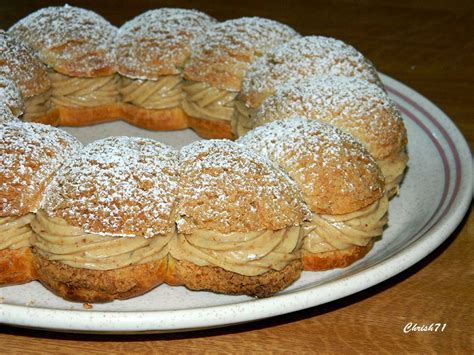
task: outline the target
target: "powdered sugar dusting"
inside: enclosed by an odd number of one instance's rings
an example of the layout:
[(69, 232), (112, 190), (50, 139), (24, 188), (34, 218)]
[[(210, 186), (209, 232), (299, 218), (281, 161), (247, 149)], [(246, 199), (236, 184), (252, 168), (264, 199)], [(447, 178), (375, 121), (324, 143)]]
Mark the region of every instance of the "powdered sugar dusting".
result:
[(10, 80), (0, 76), (0, 106), (6, 106), (11, 112), (18, 116), (24, 112), (24, 104), (23, 99), (19, 90), (17, 86), (14, 82)]
[(115, 65), (115, 57), (113, 47), (117, 29), (101, 16), (89, 10), (66, 5), (62, 7), (49, 7), (43, 8), (31, 14), (18, 22), (9, 29), (9, 33), (17, 37), (36, 50), (41, 60), (49, 66), (62, 73), (76, 76), (92, 76), (96, 73), (107, 69), (107, 75), (114, 71)]
[(170, 8), (162, 8), (148, 11), (127, 22), (119, 29), (117, 41), (117, 60), (120, 74), (133, 78), (154, 79), (161, 75), (171, 75), (181, 73), (183, 67), (191, 52), (191, 41), (204, 33), (206, 29), (218, 21), (202, 12), (194, 10)]
[[(353, 47), (337, 39), (319, 36), (308, 36), (294, 39), (269, 51), (266, 55), (256, 60), (249, 68), (242, 85), (242, 94), (245, 98), (253, 93), (272, 93), (278, 86), (287, 82), (298, 82), (304, 80), (308, 77), (324, 75), (357, 77), (357, 78), (381, 85), (380, 80), (373, 65), (359, 52)], [(247, 106), (252, 106), (249, 101)]]
[(295, 116), (325, 122), (341, 129), (357, 138), (378, 160), (400, 150), (406, 139), (406, 134), (401, 115), (395, 104), (386, 93), (386, 92), (376, 85), (356, 78), (342, 77), (317, 77), (307, 79), (307, 81), (296, 83), (291, 82), (277, 88), (274, 94), (266, 98), (253, 117), (255, 125), (261, 125), (267, 122), (284, 119)]
[(18, 121), (18, 120), (12, 113), (11, 109), (6, 105), (2, 103), (0, 103), (0, 124), (13, 121)]
[(365, 149), (349, 135), (330, 125), (301, 118), (290, 118), (283, 121), (277, 121), (258, 127), (239, 139), (237, 143), (244, 145), (267, 157), (279, 166), (297, 182), (305, 197), (307, 202), (314, 210), (334, 213), (357, 200), (365, 201), (370, 196), (380, 197), (383, 190), (383, 180), (380, 170), (375, 161)]
[(1, 158), (0, 165), (0, 216), (9, 216), (22, 214), (37, 211), (38, 194), (42, 192), (49, 179), (64, 162), (68, 158), (80, 149), (81, 145), (75, 138), (62, 130), (41, 124), (25, 123), (19, 121), (0, 124), (0, 154)]
[(25, 98), (40, 94), (48, 90), (51, 85), (49, 78), (47, 77), (46, 70), (44, 66), (35, 55), (32, 50), (13, 37), (9, 36), (2, 30), (0, 30), (0, 76), (7, 78), (15, 82)]
[(68, 162), (55, 177), (45, 193), (42, 205), (48, 215), (62, 218), (74, 226), (81, 226), (86, 232), (130, 236), (142, 235), (147, 237), (167, 233), (173, 229), (175, 202), (177, 191), (177, 150), (150, 139), (129, 137), (110, 137), (92, 143), (85, 147), (78, 156)]
[[(264, 18), (252, 17), (245, 17), (231, 20), (214, 25), (192, 43), (193, 52), (185, 67), (185, 77), (191, 80), (208, 82), (212, 84), (220, 83), (221, 86), (228, 81), (228, 77), (234, 77), (236, 82), (231, 89), (238, 90), (249, 64), (271, 48), (288, 41), (298, 35), (292, 28), (278, 22)], [(226, 90), (226, 87), (219, 87)]]
[(196, 142), (182, 148), (180, 153), (181, 159), (180, 166), (181, 184), (179, 194), (179, 199), (177, 223), (178, 231), (184, 233), (190, 233), (196, 229), (218, 230), (224, 233), (255, 231), (266, 229), (279, 229), (299, 223), (306, 217), (308, 212), (303, 202), (299, 191), (292, 181), (283, 173), (277, 169), (267, 160), (242, 146), (226, 140), (209, 140)]

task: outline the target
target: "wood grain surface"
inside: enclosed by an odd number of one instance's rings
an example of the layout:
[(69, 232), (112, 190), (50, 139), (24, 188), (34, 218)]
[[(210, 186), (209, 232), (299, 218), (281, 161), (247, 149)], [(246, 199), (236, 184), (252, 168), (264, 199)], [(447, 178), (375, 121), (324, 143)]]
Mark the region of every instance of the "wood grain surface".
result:
[[(474, 349), (474, 218), (469, 214), (446, 242), (426, 258), (404, 272), (376, 286), (348, 297), (320, 306), (290, 314), (248, 324), (218, 329), (186, 333), (146, 335), (91, 335), (65, 334), (10, 327), (0, 325), (0, 353), (32, 353), (171, 352), (255, 352), (394, 353), (409, 352), (472, 353)], [(243, 16), (263, 16), (287, 23), (303, 34), (319, 34), (339, 38), (353, 45), (366, 55), (380, 71), (399, 80), (423, 94), (447, 113), (463, 132), (472, 149), (474, 145), (474, 1), (367, 1), (260, 1), (252, 0), (230, 1), (108, 1), (68, 1), (72, 4), (95, 10), (117, 25), (150, 8), (163, 7), (188, 7), (200, 9), (221, 20)], [(7, 28), (25, 15), (48, 4), (63, 4), (58, 1), (17, 1), (0, 1), (0, 28)], [(412, 332), (405, 334), (402, 329), (409, 322), (421, 324), (446, 323), (444, 332)]]

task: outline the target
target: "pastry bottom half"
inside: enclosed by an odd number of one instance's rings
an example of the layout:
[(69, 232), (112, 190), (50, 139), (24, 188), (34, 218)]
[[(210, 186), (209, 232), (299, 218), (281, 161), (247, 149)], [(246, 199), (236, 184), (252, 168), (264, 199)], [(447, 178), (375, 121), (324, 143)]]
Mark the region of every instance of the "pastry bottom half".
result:
[(36, 274), (33, 265), (33, 260), (30, 246), (17, 249), (8, 249), (0, 250), (0, 285), (6, 285), (27, 283), (36, 279)]
[(218, 293), (237, 295), (245, 295), (262, 298), (268, 297), (292, 284), (300, 276), (302, 269), (302, 261), (298, 259), (291, 262), (280, 271), (275, 270), (271, 270), (257, 276), (247, 276), (228, 271), (216, 266), (199, 266), (191, 262), (175, 259), (169, 255), (168, 271), (165, 282), (170, 285), (183, 285), (192, 290), (206, 290)]
[(359, 246), (355, 245), (346, 249), (330, 251), (318, 253), (311, 253), (304, 250), (302, 255), (303, 267), (304, 271), (320, 271), (338, 268), (343, 268), (348, 266), (365, 256), (370, 251), (373, 246), (374, 242), (370, 241), (366, 246)]
[(33, 261), (40, 282), (54, 293), (67, 300), (83, 302), (106, 302), (118, 299), (126, 299), (141, 295), (162, 283), (165, 277), (167, 266), (167, 258), (143, 264), (134, 265), (112, 270), (93, 270), (89, 269), (75, 268), (59, 262), (50, 260), (37, 253), (33, 252)]
[(230, 121), (224, 120), (213, 120), (209, 119), (199, 118), (188, 116), (188, 123), (189, 127), (193, 129), (200, 137), (210, 139), (214, 138), (217, 139), (229, 139), (234, 140), (235, 136), (232, 131), (232, 129)]
[(220, 138), (235, 139), (235, 135), (233, 134), (230, 121), (222, 120), (214, 120), (192, 117), (187, 115), (182, 109), (178, 107), (166, 109), (147, 109), (128, 104), (114, 104), (92, 107), (65, 107), (59, 106), (49, 110), (46, 115), (30, 118), (30, 121), (57, 126), (83, 126), (112, 121), (123, 119), (131, 124), (145, 129), (158, 131), (179, 130), (189, 128), (193, 129), (201, 138)]

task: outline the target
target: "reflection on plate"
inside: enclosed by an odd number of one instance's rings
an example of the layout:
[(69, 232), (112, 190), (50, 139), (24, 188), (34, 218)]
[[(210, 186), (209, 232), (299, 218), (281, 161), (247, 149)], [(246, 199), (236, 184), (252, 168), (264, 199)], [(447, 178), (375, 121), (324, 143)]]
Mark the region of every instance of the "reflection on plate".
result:
[[(182, 287), (169, 287), (164, 285), (143, 296), (129, 300), (96, 305), (86, 311), (81, 304), (67, 302), (53, 295), (36, 282), (25, 285), (0, 288), (0, 322), (15, 325), (67, 331), (112, 332), (157, 332), (189, 330), (233, 324), (265, 318), (307, 308), (338, 299), (374, 285), (404, 270), (427, 255), (444, 241), (461, 221), (471, 201), (472, 177), (472, 160), (470, 151), (463, 137), (445, 114), (423, 97), (402, 84), (386, 76), (382, 76), (388, 92), (399, 105), (403, 114), (408, 133), (409, 168), (398, 197), (393, 199), (390, 206), (390, 224), (383, 237), (366, 257), (346, 269), (312, 273), (304, 272), (301, 278), (289, 288), (270, 298), (257, 300), (242, 296), (219, 295), (206, 292), (191, 292)], [(132, 127), (122, 122), (117, 122), (86, 128), (67, 128), (84, 142), (111, 135), (132, 135), (152, 137), (169, 144), (181, 146), (198, 138), (189, 130), (177, 132), (151, 132)]]

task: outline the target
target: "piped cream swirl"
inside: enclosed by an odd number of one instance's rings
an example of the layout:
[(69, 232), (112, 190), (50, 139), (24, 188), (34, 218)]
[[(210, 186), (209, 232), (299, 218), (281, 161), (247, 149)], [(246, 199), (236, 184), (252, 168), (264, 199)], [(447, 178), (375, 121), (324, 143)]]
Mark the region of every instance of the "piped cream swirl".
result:
[(388, 206), (388, 198), (386, 194), (382, 198), (365, 208), (355, 212), (341, 215), (321, 215), (313, 214), (313, 219), (305, 224), (306, 235), (303, 244), (303, 249), (312, 253), (318, 253), (337, 250), (342, 250), (354, 246), (366, 246), (372, 238), (382, 235), (384, 227), (388, 220), (387, 214)]
[(122, 76), (119, 90), (122, 96), (122, 101), (137, 106), (148, 109), (162, 109), (179, 107), (184, 97), (184, 93), (182, 89), (183, 83), (182, 77), (178, 75), (161, 76), (158, 80), (150, 80), (130, 79)]
[(49, 260), (61, 262), (72, 267), (99, 270), (107, 270), (116, 269), (128, 266), (142, 264), (162, 259), (167, 256), (169, 249), (169, 243), (174, 233), (147, 238), (139, 236), (133, 237), (123, 237), (86, 233), (79, 227), (70, 226), (62, 219), (47, 216), (44, 211), (40, 210), (31, 224), (35, 234), (31, 242), (37, 252)]
[(248, 276), (254, 276), (262, 274), (270, 270), (281, 270), (292, 261), (299, 257), (298, 253), (303, 235), (303, 229), (299, 225), (276, 231), (268, 230), (253, 232), (240, 233), (236, 232), (227, 234), (206, 230), (198, 230), (189, 235), (179, 234), (170, 242), (170, 253), (175, 259), (188, 261), (200, 266), (216, 266), (235, 273)]
[(233, 131), (236, 136), (240, 137), (244, 135), (253, 128), (253, 122), (251, 118), (253, 110), (249, 108), (241, 101), (237, 100), (235, 103), (235, 109), (234, 114), (232, 120), (232, 127)]
[(215, 120), (221, 120), (230, 121), (233, 115), (235, 99), (238, 93), (219, 89), (211, 86), (209, 84), (202, 82), (195, 82), (189, 81), (184, 83), (183, 90), (185, 91), (186, 95), (185, 99), (182, 104), (183, 110), (189, 115), (193, 117)]
[(118, 89), (119, 85), (119, 79), (118, 75), (113, 75), (91, 78), (72, 77), (49, 70), (48, 75), (51, 80), (52, 85), (51, 100), (52, 104), (57, 106), (72, 107), (91, 107), (112, 104), (120, 101), (120, 97)]
[(46, 92), (31, 97), (25, 98), (25, 111), (23, 115), (23, 120), (30, 121), (37, 117), (44, 116), (49, 110), (51, 106), (51, 101), (50, 103), (51, 95), (51, 90), (47, 90)]
[(385, 185), (388, 192), (389, 198), (397, 194), (399, 185), (403, 177), (405, 169), (407, 165), (408, 157), (404, 149), (397, 153), (393, 154), (385, 159), (377, 161), (377, 165), (378, 164), (385, 178)]
[(30, 213), (23, 216), (17, 217), (0, 217), (0, 250), (9, 249), (18, 249), (30, 246), (30, 238), (33, 234), (31, 229), (30, 224), (34, 219), (34, 213)]

